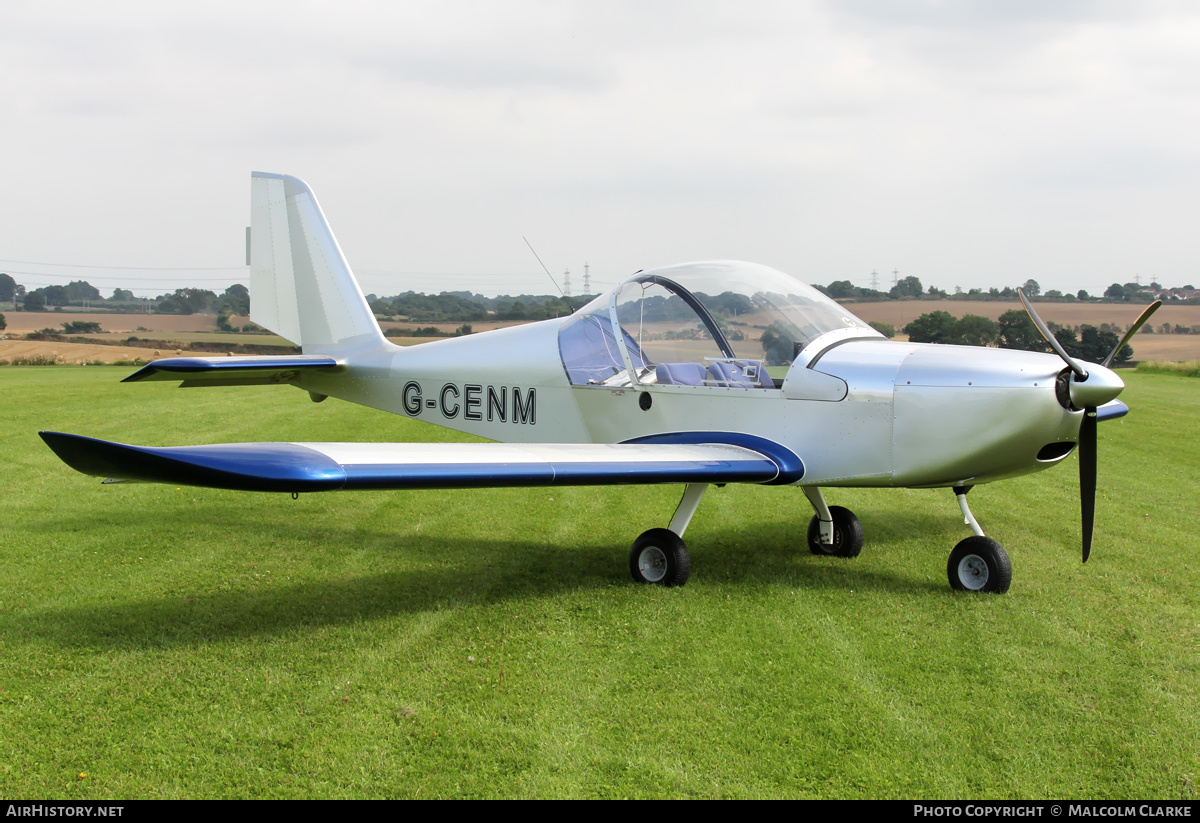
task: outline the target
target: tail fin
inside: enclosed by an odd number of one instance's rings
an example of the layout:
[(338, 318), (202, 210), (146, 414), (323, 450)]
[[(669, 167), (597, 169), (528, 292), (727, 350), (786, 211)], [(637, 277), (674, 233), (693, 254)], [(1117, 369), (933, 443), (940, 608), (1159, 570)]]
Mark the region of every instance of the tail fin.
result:
[(252, 172), (251, 266), (251, 320), (302, 346), (303, 350), (326, 352), (385, 342), (384, 337), (309, 186), (295, 177), (258, 172)]

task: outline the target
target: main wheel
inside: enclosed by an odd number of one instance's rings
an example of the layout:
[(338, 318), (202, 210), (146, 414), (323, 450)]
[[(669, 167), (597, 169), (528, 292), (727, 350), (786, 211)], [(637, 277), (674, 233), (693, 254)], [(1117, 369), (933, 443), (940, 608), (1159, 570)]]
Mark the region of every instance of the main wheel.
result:
[(1009, 589), (1012, 577), (1011, 563), (1003, 547), (995, 540), (982, 536), (972, 536), (961, 541), (954, 549), (949, 558), (947, 570), (950, 584), (953, 589), (960, 591), (1004, 593)]
[(630, 554), (630, 571), (635, 582), (671, 586), (683, 586), (690, 576), (691, 563), (689, 553), (683, 540), (669, 529), (657, 528), (644, 532), (633, 544)]
[(862, 524), (849, 509), (832, 505), (829, 509), (833, 522), (833, 544), (823, 544), (820, 540), (820, 520), (815, 516), (810, 520), (807, 535), (810, 552), (816, 555), (836, 556), (849, 558), (859, 556), (864, 542)]

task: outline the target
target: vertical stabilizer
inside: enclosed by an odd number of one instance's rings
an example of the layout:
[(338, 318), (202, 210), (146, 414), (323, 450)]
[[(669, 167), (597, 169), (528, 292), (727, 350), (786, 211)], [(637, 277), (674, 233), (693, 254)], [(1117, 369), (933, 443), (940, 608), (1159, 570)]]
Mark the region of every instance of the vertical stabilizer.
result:
[(252, 178), (251, 261), (251, 320), (302, 346), (306, 352), (343, 349), (386, 341), (310, 188), (303, 181), (291, 176), (254, 172)]

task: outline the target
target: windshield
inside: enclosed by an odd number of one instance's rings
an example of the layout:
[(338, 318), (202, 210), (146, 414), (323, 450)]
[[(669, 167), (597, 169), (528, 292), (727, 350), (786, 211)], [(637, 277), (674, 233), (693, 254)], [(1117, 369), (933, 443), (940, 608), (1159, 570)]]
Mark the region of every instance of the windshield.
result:
[[(600, 382), (627, 368), (619, 353), (611, 322), (613, 308), (639, 382), (655, 382), (655, 366), (692, 363), (702, 366), (694, 385), (726, 385), (713, 380), (713, 363), (726, 362), (753, 373), (757, 366), (789, 366), (796, 353), (826, 332), (853, 330), (865, 336), (879, 336), (872, 328), (822, 293), (774, 269), (756, 264), (723, 261), (681, 265), (640, 272), (584, 307), (562, 327), (559, 344), (571, 383)], [(668, 368), (667, 377), (680, 371)], [(764, 378), (758, 385), (770, 387)]]

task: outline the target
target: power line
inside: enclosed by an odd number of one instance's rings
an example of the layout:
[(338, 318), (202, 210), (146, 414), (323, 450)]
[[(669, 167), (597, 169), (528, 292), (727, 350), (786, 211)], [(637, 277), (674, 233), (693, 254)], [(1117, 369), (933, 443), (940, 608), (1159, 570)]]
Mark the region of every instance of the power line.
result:
[(0, 258), (0, 265), (11, 263), (22, 265), (31, 265), (67, 268), (76, 268), (114, 270), (172, 271), (237, 271), (246, 270), (246, 266), (220, 267), (192, 267), (132, 266), (112, 266), (81, 264), (73, 264), (31, 261), (12, 260)]
[[(28, 277), (41, 278), (72, 279), (76, 276), (45, 272), (34, 272), (6, 269), (3, 273)], [(177, 280), (180, 279), (174, 276), (154, 277), (131, 277), (127, 276), (115, 277), (109, 277), (102, 274), (96, 276), (96, 280), (102, 278), (107, 280), (134, 281), (154, 281)], [(235, 278), (227, 277), (196, 277), (194, 278), (187, 278), (188, 282), (199, 281), (228, 281)]]

